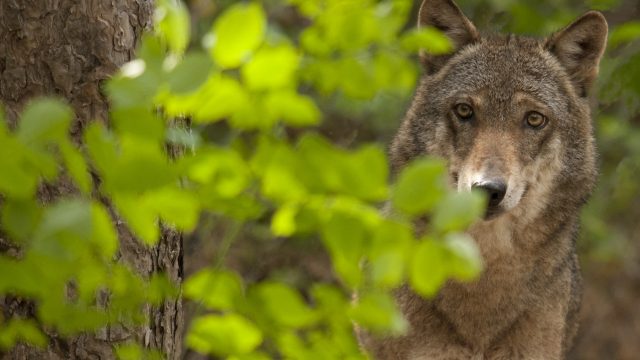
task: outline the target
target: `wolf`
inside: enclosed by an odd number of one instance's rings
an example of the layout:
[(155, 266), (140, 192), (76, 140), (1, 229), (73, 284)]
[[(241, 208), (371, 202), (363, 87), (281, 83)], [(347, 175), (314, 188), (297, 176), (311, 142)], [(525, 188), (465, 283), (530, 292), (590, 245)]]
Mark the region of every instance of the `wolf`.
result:
[(391, 145), (390, 155), (393, 172), (397, 172), (413, 159), (426, 154), (446, 159), (450, 184), (461, 192), (477, 189), (488, 193), (487, 215), (467, 231), (475, 241), (484, 260), (485, 269), (478, 279), (468, 284), (449, 280), (434, 299), (424, 299), (404, 286), (396, 292), (396, 301), (408, 321), (410, 330), (403, 337), (389, 338), (360, 334), (361, 344), (376, 359), (561, 359), (566, 356), (577, 330), (577, 317), (581, 296), (581, 278), (575, 245), (580, 209), (591, 193), (597, 178), (596, 156), (590, 112), (589, 90), (597, 75), (599, 63), (605, 49), (608, 27), (604, 15), (595, 11), (588, 12), (563, 29), (543, 39), (501, 34), (482, 35), (452, 0), (424, 0), (420, 7), (418, 27), (435, 27), (450, 39), (455, 49), (451, 54), (437, 56), (421, 53), (424, 70), (410, 107)]

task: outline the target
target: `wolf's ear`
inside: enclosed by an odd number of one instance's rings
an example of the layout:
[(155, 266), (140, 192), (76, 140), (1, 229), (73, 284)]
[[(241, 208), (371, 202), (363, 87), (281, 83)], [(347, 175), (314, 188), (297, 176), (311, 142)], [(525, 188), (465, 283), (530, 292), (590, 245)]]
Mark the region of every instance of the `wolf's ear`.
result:
[(432, 74), (438, 71), (452, 55), (466, 45), (474, 42), (479, 39), (479, 35), (476, 29), (469, 19), (467, 19), (457, 5), (451, 0), (423, 0), (422, 4), (419, 11), (418, 24), (418, 28), (430, 26), (439, 30), (445, 34), (451, 41), (454, 47), (453, 53), (442, 55), (433, 55), (422, 52), (420, 56), (428, 74)]
[(545, 45), (547, 49), (553, 53), (560, 61), (567, 71), (580, 96), (587, 96), (588, 91), (597, 75), (598, 71), (599, 62), (604, 52), (606, 45), (608, 26), (604, 17), (600, 12), (594, 11), (589, 11), (562, 30), (550, 36)]

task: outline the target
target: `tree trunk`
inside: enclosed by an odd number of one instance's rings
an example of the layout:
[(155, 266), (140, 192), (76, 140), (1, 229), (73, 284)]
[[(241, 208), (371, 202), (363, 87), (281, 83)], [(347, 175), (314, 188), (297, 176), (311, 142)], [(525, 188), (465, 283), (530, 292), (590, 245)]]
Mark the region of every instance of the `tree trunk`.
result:
[[(28, 100), (36, 96), (53, 95), (65, 98), (77, 113), (70, 132), (75, 141), (80, 142), (82, 130), (89, 121), (108, 121), (108, 102), (101, 90), (101, 84), (124, 63), (132, 59), (135, 47), (143, 32), (152, 26), (153, 4), (152, 0), (0, 0), (0, 101), (4, 105), (10, 128), (15, 127), (20, 111)], [(85, 334), (69, 339), (62, 339), (49, 332), (50, 345), (43, 350), (20, 344), (6, 354), (0, 354), (1, 359), (114, 359), (113, 345), (125, 341), (135, 341), (147, 347), (161, 350), (169, 360), (180, 357), (182, 328), (182, 303), (179, 299), (158, 308), (146, 308), (149, 321), (146, 327), (131, 329), (121, 326), (106, 328), (94, 334)], [(145, 277), (156, 272), (164, 272), (177, 284), (182, 278), (182, 234), (165, 229), (157, 246), (149, 248), (137, 241), (119, 221), (117, 227), (120, 239), (119, 258)], [(24, 299), (0, 296), (0, 308), (5, 315), (34, 316), (34, 304)], [(61, 181), (56, 184), (43, 185), (39, 192), (41, 200), (46, 203), (75, 191), (67, 182)], [(20, 252), (0, 235), (0, 251)]]

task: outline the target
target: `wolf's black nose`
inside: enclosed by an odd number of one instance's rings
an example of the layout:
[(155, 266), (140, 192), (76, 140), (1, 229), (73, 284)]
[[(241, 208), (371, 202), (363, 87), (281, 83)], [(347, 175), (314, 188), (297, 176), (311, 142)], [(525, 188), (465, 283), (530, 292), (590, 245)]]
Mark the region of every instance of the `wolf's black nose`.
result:
[(488, 196), (488, 207), (495, 207), (500, 204), (504, 197), (506, 193), (507, 186), (504, 181), (500, 180), (496, 180), (492, 181), (488, 181), (479, 183), (473, 183), (472, 188), (481, 190), (486, 192)]

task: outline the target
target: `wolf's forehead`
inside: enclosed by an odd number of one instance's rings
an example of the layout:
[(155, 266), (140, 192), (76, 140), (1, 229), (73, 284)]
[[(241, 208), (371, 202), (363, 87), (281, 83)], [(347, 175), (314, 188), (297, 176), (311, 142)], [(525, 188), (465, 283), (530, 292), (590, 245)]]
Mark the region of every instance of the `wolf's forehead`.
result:
[(563, 106), (557, 103), (563, 94), (563, 74), (561, 70), (546, 51), (536, 44), (527, 43), (524, 45), (509, 43), (500, 46), (492, 43), (481, 43), (467, 49), (453, 59), (450, 67), (443, 79), (444, 88), (452, 95), (461, 90), (472, 93), (478, 92), (489, 93), (496, 101), (508, 101), (517, 93), (521, 92), (529, 94), (550, 105)]

